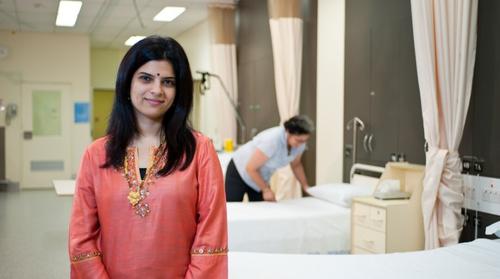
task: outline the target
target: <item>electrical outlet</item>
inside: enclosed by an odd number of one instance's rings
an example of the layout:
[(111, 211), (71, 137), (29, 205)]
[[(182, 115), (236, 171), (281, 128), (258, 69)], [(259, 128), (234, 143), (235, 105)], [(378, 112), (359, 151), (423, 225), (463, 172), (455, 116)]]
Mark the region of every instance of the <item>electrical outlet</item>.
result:
[(500, 179), (496, 178), (484, 177), (479, 177), (479, 188), (481, 195), (480, 202), (478, 208), (479, 211), (487, 213), (496, 215), (500, 215)]
[(463, 207), (472, 210), (476, 210), (492, 214), (500, 215), (500, 179), (497, 178), (485, 177), (473, 175), (462, 174), (463, 184), (464, 203)]

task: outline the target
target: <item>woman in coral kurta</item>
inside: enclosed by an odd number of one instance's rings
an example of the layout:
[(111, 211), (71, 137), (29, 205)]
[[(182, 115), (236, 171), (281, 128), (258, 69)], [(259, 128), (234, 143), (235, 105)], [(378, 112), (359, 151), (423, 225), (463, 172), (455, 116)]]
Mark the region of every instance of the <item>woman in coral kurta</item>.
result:
[(135, 44), (127, 53), (121, 63), (116, 84), (116, 96), (106, 137), (97, 140), (85, 151), (77, 179), (69, 232), (69, 248), (72, 278), (227, 278), (227, 228), (225, 198), (220, 164), (211, 141), (188, 126), (187, 118), (192, 106), (193, 85), (188, 60), (181, 46), (174, 39), (151, 36)]

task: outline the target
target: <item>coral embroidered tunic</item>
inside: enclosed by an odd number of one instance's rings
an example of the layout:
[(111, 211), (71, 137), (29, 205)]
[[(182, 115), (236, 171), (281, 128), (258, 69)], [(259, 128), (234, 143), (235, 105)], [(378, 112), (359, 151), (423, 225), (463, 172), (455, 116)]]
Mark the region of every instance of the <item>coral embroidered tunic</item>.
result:
[[(141, 216), (129, 200), (129, 184), (123, 170), (112, 168), (99, 168), (105, 161), (106, 154), (105, 149), (106, 138), (98, 139), (85, 151), (77, 178), (69, 231), (69, 249), (71, 264), (71, 278), (227, 278), (227, 217), (222, 173), (218, 157), (210, 140), (199, 133), (194, 133), (197, 142), (194, 158), (189, 167), (182, 171), (178, 170), (167, 176), (159, 176), (146, 186), (147, 192), (142, 202), (147, 204), (148, 213)], [(130, 175), (140, 181), (136, 157), (130, 160), (129, 154), (135, 150), (130, 148), (127, 153)]]

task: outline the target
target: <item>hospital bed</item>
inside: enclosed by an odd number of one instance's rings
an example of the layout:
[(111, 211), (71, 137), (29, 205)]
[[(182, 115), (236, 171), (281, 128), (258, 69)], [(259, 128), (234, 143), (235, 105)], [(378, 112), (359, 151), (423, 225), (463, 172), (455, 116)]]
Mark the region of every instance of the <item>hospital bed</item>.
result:
[(302, 198), (277, 202), (227, 202), (227, 208), (228, 215), (229, 251), (284, 253), (347, 254), (350, 250), (350, 202), (353, 197), (371, 195), (384, 168), (359, 164), (355, 164), (351, 170), (351, 184), (340, 183), (315, 186), (310, 189), (311, 197)]
[(301, 278), (313, 278), (317, 279), (328, 278), (390, 279), (395, 278), (416, 279), (424, 278), (455, 279), (463, 278), (500, 279), (500, 240), (477, 239), (471, 242), (463, 243), (447, 247), (424, 251), (374, 255), (311, 255), (255, 253), (249, 252), (229, 252), (229, 278), (235, 279), (284, 278), (290, 279)]

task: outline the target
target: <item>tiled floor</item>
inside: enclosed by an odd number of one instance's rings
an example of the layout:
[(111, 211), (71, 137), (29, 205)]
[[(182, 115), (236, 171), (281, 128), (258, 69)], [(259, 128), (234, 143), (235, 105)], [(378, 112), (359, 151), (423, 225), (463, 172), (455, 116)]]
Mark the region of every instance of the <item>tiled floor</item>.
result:
[(72, 196), (57, 196), (54, 190), (41, 190), (37, 191), (0, 192), (0, 279), (48, 278), (52, 279), (69, 278), (69, 261), (67, 253), (67, 232), (72, 200)]

